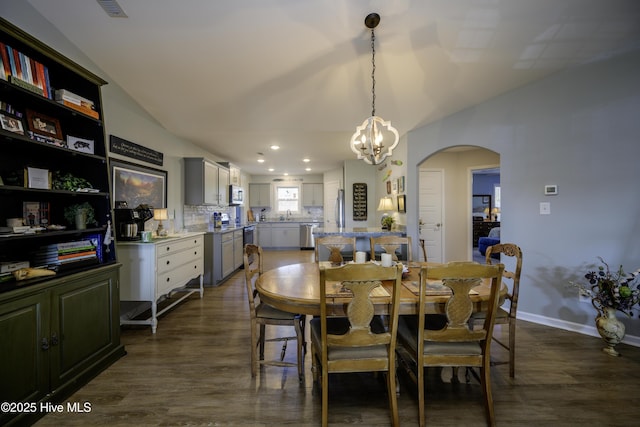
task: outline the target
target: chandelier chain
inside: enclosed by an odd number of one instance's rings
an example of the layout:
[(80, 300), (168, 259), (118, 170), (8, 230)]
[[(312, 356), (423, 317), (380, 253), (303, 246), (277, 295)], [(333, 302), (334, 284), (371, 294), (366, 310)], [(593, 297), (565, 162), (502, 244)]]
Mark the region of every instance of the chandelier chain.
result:
[(375, 83), (376, 85), (375, 76), (375, 68), (376, 70), (375, 61), (375, 37), (374, 30), (372, 27), (371, 32), (371, 37), (372, 59), (372, 71), (371, 75), (372, 81), (372, 112), (371, 117), (375, 116), (375, 101), (376, 97), (375, 92)]

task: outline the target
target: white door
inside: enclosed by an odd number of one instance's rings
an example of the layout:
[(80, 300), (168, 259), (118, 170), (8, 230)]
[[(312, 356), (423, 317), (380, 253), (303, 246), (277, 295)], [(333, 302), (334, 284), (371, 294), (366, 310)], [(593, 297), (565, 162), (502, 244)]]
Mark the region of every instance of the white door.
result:
[(339, 181), (329, 181), (324, 184), (324, 222), (325, 226), (336, 226), (336, 204), (338, 193), (339, 188), (340, 190), (340, 185)]
[[(420, 169), (419, 174), (419, 238), (424, 239), (428, 261), (433, 262), (443, 262), (444, 258), (442, 217), (443, 219), (443, 170), (439, 169)], [(422, 251), (420, 247), (419, 252), (419, 259), (423, 259)]]

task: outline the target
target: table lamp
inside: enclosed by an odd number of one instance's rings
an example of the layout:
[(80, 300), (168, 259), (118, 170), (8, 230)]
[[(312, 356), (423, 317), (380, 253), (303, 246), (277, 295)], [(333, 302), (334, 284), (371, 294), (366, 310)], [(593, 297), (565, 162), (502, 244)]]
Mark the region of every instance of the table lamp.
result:
[[(390, 216), (389, 215), (386, 211), (393, 211), (394, 209), (393, 201), (392, 201), (391, 197), (385, 196), (380, 199), (379, 205), (376, 211), (380, 211), (384, 212), (381, 219), (382, 228), (387, 230), (387, 226), (385, 224), (385, 218)], [(392, 227), (388, 227), (389, 230)]]
[(168, 211), (165, 207), (160, 209), (154, 209), (153, 218), (159, 222), (158, 224), (157, 231), (157, 236), (165, 236), (167, 235), (167, 231), (163, 226), (162, 221), (164, 220), (168, 220)]
[(498, 221), (499, 216), (500, 212), (500, 208), (496, 207), (494, 207), (491, 212), (492, 212), (492, 220), (494, 221)]

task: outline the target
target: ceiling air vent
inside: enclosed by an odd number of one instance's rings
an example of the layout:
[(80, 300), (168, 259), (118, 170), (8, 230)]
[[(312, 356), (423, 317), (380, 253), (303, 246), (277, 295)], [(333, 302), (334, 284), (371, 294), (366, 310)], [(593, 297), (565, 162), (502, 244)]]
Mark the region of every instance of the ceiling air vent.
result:
[(98, 3), (105, 11), (110, 17), (122, 18), (126, 18), (128, 17), (122, 8), (117, 2), (116, 0), (96, 0)]

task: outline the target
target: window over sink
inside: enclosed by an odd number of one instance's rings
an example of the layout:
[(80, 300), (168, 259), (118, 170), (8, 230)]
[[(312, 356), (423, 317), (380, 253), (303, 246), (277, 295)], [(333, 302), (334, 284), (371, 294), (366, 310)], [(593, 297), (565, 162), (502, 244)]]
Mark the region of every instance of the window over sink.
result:
[(299, 212), (299, 201), (300, 203), (299, 194), (300, 190), (298, 186), (278, 186), (276, 192), (276, 207), (278, 213), (285, 213), (289, 212), (294, 214)]

